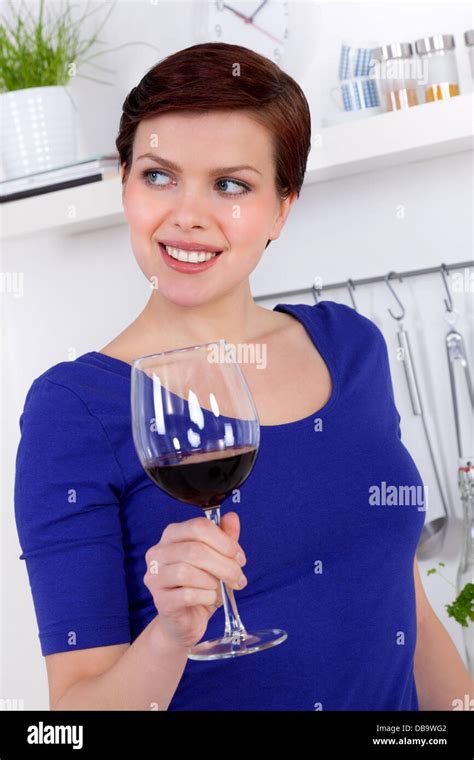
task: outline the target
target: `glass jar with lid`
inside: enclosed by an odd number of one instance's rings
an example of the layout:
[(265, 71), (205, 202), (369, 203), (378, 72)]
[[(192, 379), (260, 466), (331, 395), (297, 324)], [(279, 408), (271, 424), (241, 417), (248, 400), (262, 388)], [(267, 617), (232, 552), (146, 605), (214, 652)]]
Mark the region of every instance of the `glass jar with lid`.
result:
[(455, 49), (454, 35), (446, 35), (438, 34), (433, 36), (418, 39), (415, 43), (415, 49), (422, 60), (427, 62), (427, 83), (424, 88), (426, 102), (431, 102), (452, 97), (459, 95), (459, 85)]
[(418, 104), (418, 100), (416, 88), (416, 79), (414, 66), (413, 49), (411, 43), (400, 43), (396, 42), (380, 47), (374, 48), (372, 52), (374, 61), (374, 76), (378, 77), (381, 100), (387, 111), (397, 110), (407, 108)]
[(474, 80), (474, 30), (468, 30), (464, 32), (464, 36), (466, 48), (468, 52), (470, 63), (471, 75)]

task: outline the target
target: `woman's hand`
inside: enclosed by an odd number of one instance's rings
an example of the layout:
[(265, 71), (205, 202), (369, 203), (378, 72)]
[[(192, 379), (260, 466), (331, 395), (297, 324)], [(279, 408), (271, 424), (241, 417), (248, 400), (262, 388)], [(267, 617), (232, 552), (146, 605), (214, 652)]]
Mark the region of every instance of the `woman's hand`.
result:
[[(238, 542), (240, 531), (240, 521), (237, 512), (230, 512), (221, 517), (220, 527), (204, 516), (168, 525), (163, 532), (160, 541), (149, 549), (145, 556), (148, 568), (143, 580), (152, 595), (164, 633), (181, 646), (190, 647), (199, 642), (206, 630), (209, 619), (223, 603), (220, 585), (221, 579), (234, 589), (241, 589), (247, 584), (247, 578), (241, 583), (242, 566), (246, 564), (245, 555)], [(243, 556), (240, 564), (236, 556), (241, 551)]]

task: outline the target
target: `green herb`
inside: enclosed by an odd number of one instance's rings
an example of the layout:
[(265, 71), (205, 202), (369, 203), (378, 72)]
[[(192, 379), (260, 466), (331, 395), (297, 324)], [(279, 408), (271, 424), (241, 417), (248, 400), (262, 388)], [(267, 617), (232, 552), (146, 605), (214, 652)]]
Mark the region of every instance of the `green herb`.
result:
[[(453, 618), (464, 627), (468, 627), (468, 619), (474, 622), (474, 583), (468, 582), (461, 591), (453, 602), (445, 605), (449, 616)], [(455, 588), (457, 588), (436, 568), (432, 568), (426, 572), (429, 575), (436, 573), (442, 577), (447, 582)], [(442, 562), (438, 562), (438, 565), (443, 567), (446, 565)]]
[(454, 602), (450, 605), (446, 605), (449, 615), (456, 619), (462, 626), (467, 627), (468, 625), (468, 619), (474, 621), (474, 583), (467, 583)]
[[(24, 2), (19, 10), (13, 7), (11, 0), (8, 1), (13, 20), (11, 24), (1, 14), (0, 33), (0, 92), (4, 92), (35, 87), (68, 85), (72, 77), (77, 76), (107, 85), (113, 85), (113, 83), (85, 75), (78, 74), (76, 69), (99, 55), (134, 44), (149, 44), (131, 42), (106, 50), (101, 51), (86, 57), (86, 53), (95, 45), (104, 43), (97, 36), (109, 17), (118, 0), (114, 1), (108, 13), (100, 26), (89, 40), (81, 40), (80, 27), (84, 19), (104, 6), (106, 2), (88, 12), (89, 1), (83, 15), (76, 22), (71, 19), (71, 5), (61, 9), (58, 15), (52, 19), (49, 9), (46, 21), (43, 17), (44, 0), (40, 0), (39, 19), (34, 19), (28, 7), (22, 14)], [(115, 71), (91, 62), (89, 65), (107, 72)]]

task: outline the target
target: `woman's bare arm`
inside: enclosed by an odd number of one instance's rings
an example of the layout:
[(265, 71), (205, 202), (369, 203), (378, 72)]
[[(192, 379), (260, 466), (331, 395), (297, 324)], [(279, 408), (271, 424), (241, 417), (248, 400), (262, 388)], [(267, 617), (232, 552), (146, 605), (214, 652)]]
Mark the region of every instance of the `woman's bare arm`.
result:
[(430, 605), (423, 588), (415, 559), (414, 570), (417, 604), (417, 640), (414, 663), (414, 670), (420, 710), (453, 710), (459, 703), (454, 700), (459, 700), (464, 704), (470, 704), (470, 700), (474, 700), (474, 682), (471, 678), (453, 641)]
[(433, 613), (432, 617), (418, 628), (418, 637), (414, 664), (415, 678), (419, 700), (420, 710), (454, 710), (458, 704), (468, 705), (461, 709), (473, 709), (469, 706), (474, 698), (474, 683), (469, 674), (455, 645), (437, 616)]
[[(167, 710), (180, 681), (187, 662), (187, 650), (164, 635), (158, 614), (148, 625), (137, 638), (109, 668), (95, 675), (79, 678), (56, 700), (51, 705), (52, 710)], [(54, 665), (51, 660), (48, 664), (48, 673), (51, 682), (54, 678)], [(81, 650), (65, 653), (66, 657), (78, 655)]]
[(159, 542), (150, 548), (145, 555), (147, 570), (143, 580), (150, 592), (159, 613), (131, 645), (121, 644), (53, 654), (47, 657), (51, 710), (167, 710), (180, 681), (187, 662), (189, 649), (197, 643), (206, 631), (209, 619), (223, 603), (219, 578), (237, 590), (247, 582), (242, 570), (247, 560), (239, 542), (240, 522), (237, 512), (227, 512), (218, 525), (203, 516), (167, 525)]

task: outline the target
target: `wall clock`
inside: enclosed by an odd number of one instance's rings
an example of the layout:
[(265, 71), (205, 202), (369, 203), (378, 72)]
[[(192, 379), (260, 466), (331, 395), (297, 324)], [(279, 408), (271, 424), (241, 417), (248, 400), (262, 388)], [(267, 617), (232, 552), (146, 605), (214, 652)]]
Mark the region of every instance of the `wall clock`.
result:
[(194, 0), (193, 33), (196, 42), (217, 41), (240, 45), (250, 48), (273, 61), (298, 81), (303, 78), (313, 62), (317, 51), (321, 25), (321, 7), (312, 0)]

